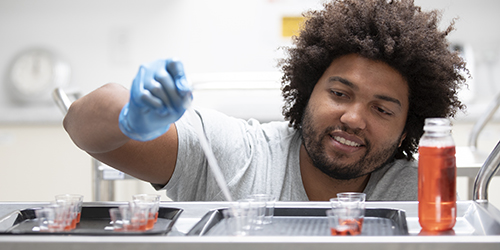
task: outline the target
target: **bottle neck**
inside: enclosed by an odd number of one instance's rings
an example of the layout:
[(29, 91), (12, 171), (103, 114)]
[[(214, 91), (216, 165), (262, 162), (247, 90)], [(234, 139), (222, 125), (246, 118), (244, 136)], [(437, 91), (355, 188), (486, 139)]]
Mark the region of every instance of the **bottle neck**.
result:
[(426, 130), (424, 134), (424, 135), (428, 136), (437, 137), (447, 136), (451, 136), (451, 130)]

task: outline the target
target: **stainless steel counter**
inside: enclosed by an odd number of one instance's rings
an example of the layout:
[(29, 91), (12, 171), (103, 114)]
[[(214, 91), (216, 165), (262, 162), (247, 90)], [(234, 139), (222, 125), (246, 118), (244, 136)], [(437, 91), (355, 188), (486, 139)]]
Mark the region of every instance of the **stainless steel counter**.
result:
[[(380, 208), (396, 208), (404, 210), (406, 214), (409, 236), (403, 236), (306, 236), (302, 237), (276, 236), (258, 236), (240, 237), (218, 236), (184, 236), (210, 209), (227, 207), (227, 203), (221, 202), (162, 202), (162, 206), (180, 208), (184, 210), (174, 226), (173, 230), (165, 236), (83, 236), (23, 235), (0, 235), (0, 249), (7, 249), (104, 249), (158, 249), (162, 248), (175, 249), (256, 249), (302, 249), (306, 248), (327, 249), (425, 249), (500, 249), (500, 211), (493, 206), (487, 204), (479, 204), (472, 201), (460, 201), (457, 205), (457, 222), (453, 232), (445, 235), (419, 235), (421, 229), (418, 223), (417, 210), (417, 202), (367, 202), (367, 207)], [(47, 203), (34, 203), (0, 202), (0, 218), (5, 218), (9, 213), (21, 209), (37, 207)], [(328, 202), (278, 202), (275, 207), (322, 208), (330, 207)], [(88, 206), (118, 204), (122, 203), (104, 203), (84, 203)], [(0, 231), (6, 231), (4, 227)]]

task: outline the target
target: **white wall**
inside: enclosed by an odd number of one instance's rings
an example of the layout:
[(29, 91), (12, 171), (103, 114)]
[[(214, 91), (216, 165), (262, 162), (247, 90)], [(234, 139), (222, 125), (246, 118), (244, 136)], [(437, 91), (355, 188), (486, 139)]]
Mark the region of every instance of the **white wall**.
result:
[[(5, 85), (6, 70), (12, 57), (23, 49), (33, 46), (42, 46), (50, 48), (68, 60), (72, 68), (71, 88), (87, 93), (105, 83), (114, 81), (129, 87), (139, 64), (164, 57), (177, 57), (183, 59), (188, 75), (216, 72), (275, 71), (276, 59), (283, 55), (277, 47), (290, 44), (290, 40), (281, 37), (280, 22), (283, 15), (298, 15), (305, 9), (318, 7), (318, 1), (314, 0), (155, 0), (130, 1), (108, 0), (43, 0), (1, 0), (0, 5), (0, 160), (0, 201), (26, 201), (51, 200), (54, 194), (66, 192), (83, 193), (88, 201), (91, 196), (91, 179), (90, 158), (73, 145), (61, 126), (62, 115), (54, 105), (15, 106), (10, 100)], [(449, 23), (452, 18), (459, 16), (456, 25), (457, 30), (449, 36), (451, 41), (470, 45), (474, 52), (474, 98), (467, 103), (471, 106), (469, 114), (461, 114), (457, 120), (455, 137), (458, 145), (466, 145), (468, 132), (480, 109), (500, 90), (500, 34), (498, 26), (500, 19), (496, 12), (500, 9), (500, 1), (476, 0), (416, 0), (424, 9), (435, 8), (444, 10), (443, 23)], [(130, 194), (142, 192), (154, 192), (147, 184), (127, 182), (118, 183), (118, 200), (127, 200)], [(480, 140), (481, 148), (489, 152), (500, 138), (498, 125), (487, 127)]]

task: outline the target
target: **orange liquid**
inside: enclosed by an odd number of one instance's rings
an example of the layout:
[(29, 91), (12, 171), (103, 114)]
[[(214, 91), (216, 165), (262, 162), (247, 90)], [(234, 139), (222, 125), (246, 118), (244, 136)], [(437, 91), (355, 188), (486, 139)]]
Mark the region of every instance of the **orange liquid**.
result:
[(77, 215), (77, 223), (79, 223), (81, 218), (81, 212), (78, 212)]
[(146, 229), (147, 223), (145, 219), (143, 218), (139, 219), (134, 219), (132, 220), (133, 228), (134, 231), (145, 231)]
[(331, 232), (331, 235), (335, 236), (336, 235), (343, 236), (354, 235), (352, 231), (350, 230), (338, 230), (334, 228), (330, 228)]
[(133, 231), (134, 229), (132, 225), (128, 224), (129, 225), (124, 225), (124, 226), (123, 230), (128, 231)]
[[(331, 235), (339, 235), (343, 236), (350, 235), (357, 235), (361, 233), (362, 225), (364, 219), (360, 219), (359, 221), (357, 220), (345, 220), (339, 223), (342, 225), (338, 228), (330, 228), (331, 232)], [(342, 230), (343, 226), (345, 226), (344, 229), (343, 228)]]
[(419, 216), (419, 222), (423, 230), (428, 231), (443, 231), (452, 229), (456, 222), (456, 173), (455, 150), (454, 146), (448, 147), (419, 147), (419, 154), (418, 171), (419, 177), (418, 186), (419, 208), (418, 212)]
[(68, 231), (76, 228), (77, 221), (76, 223), (76, 218), (74, 219), (72, 219), (64, 228), (65, 231)]
[(54, 225), (48, 225), (48, 230), (51, 231), (60, 231), (64, 230), (63, 225), (57, 224), (57, 223)]
[(146, 230), (149, 230), (153, 228), (155, 223), (155, 215), (151, 213), (149, 213), (148, 218), (147, 224), (146, 226)]

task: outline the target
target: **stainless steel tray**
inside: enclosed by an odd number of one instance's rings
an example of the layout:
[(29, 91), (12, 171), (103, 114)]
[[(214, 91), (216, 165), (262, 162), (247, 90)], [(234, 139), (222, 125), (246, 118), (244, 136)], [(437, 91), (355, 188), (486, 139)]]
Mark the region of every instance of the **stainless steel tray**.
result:
[[(330, 235), (326, 213), (327, 208), (275, 208), (273, 223), (266, 225), (261, 229), (252, 231), (249, 235), (262, 236), (325, 236)], [(368, 236), (385, 236), (408, 235), (408, 229), (404, 210), (383, 208), (367, 208), (363, 225), (363, 229), (361, 235)], [(209, 236), (217, 236), (230, 235), (226, 227), (222, 213), (226, 208), (222, 208), (209, 211), (186, 235)]]
[(166, 207), (160, 207), (157, 221), (153, 229), (139, 232), (122, 232), (114, 231), (110, 221), (109, 209), (117, 206), (87, 206), (83, 205), (80, 223), (72, 230), (60, 232), (41, 232), (32, 230), (38, 226), (38, 219), (36, 218), (35, 211), (40, 208), (25, 209), (16, 211), (1, 219), (0, 220), (0, 228), (5, 228), (6, 230), (0, 231), (0, 234), (25, 235), (35, 234), (50, 235), (109, 235), (113, 236), (122, 235), (126, 236), (135, 235), (166, 235), (171, 229), (177, 219), (182, 212), (182, 209)]

